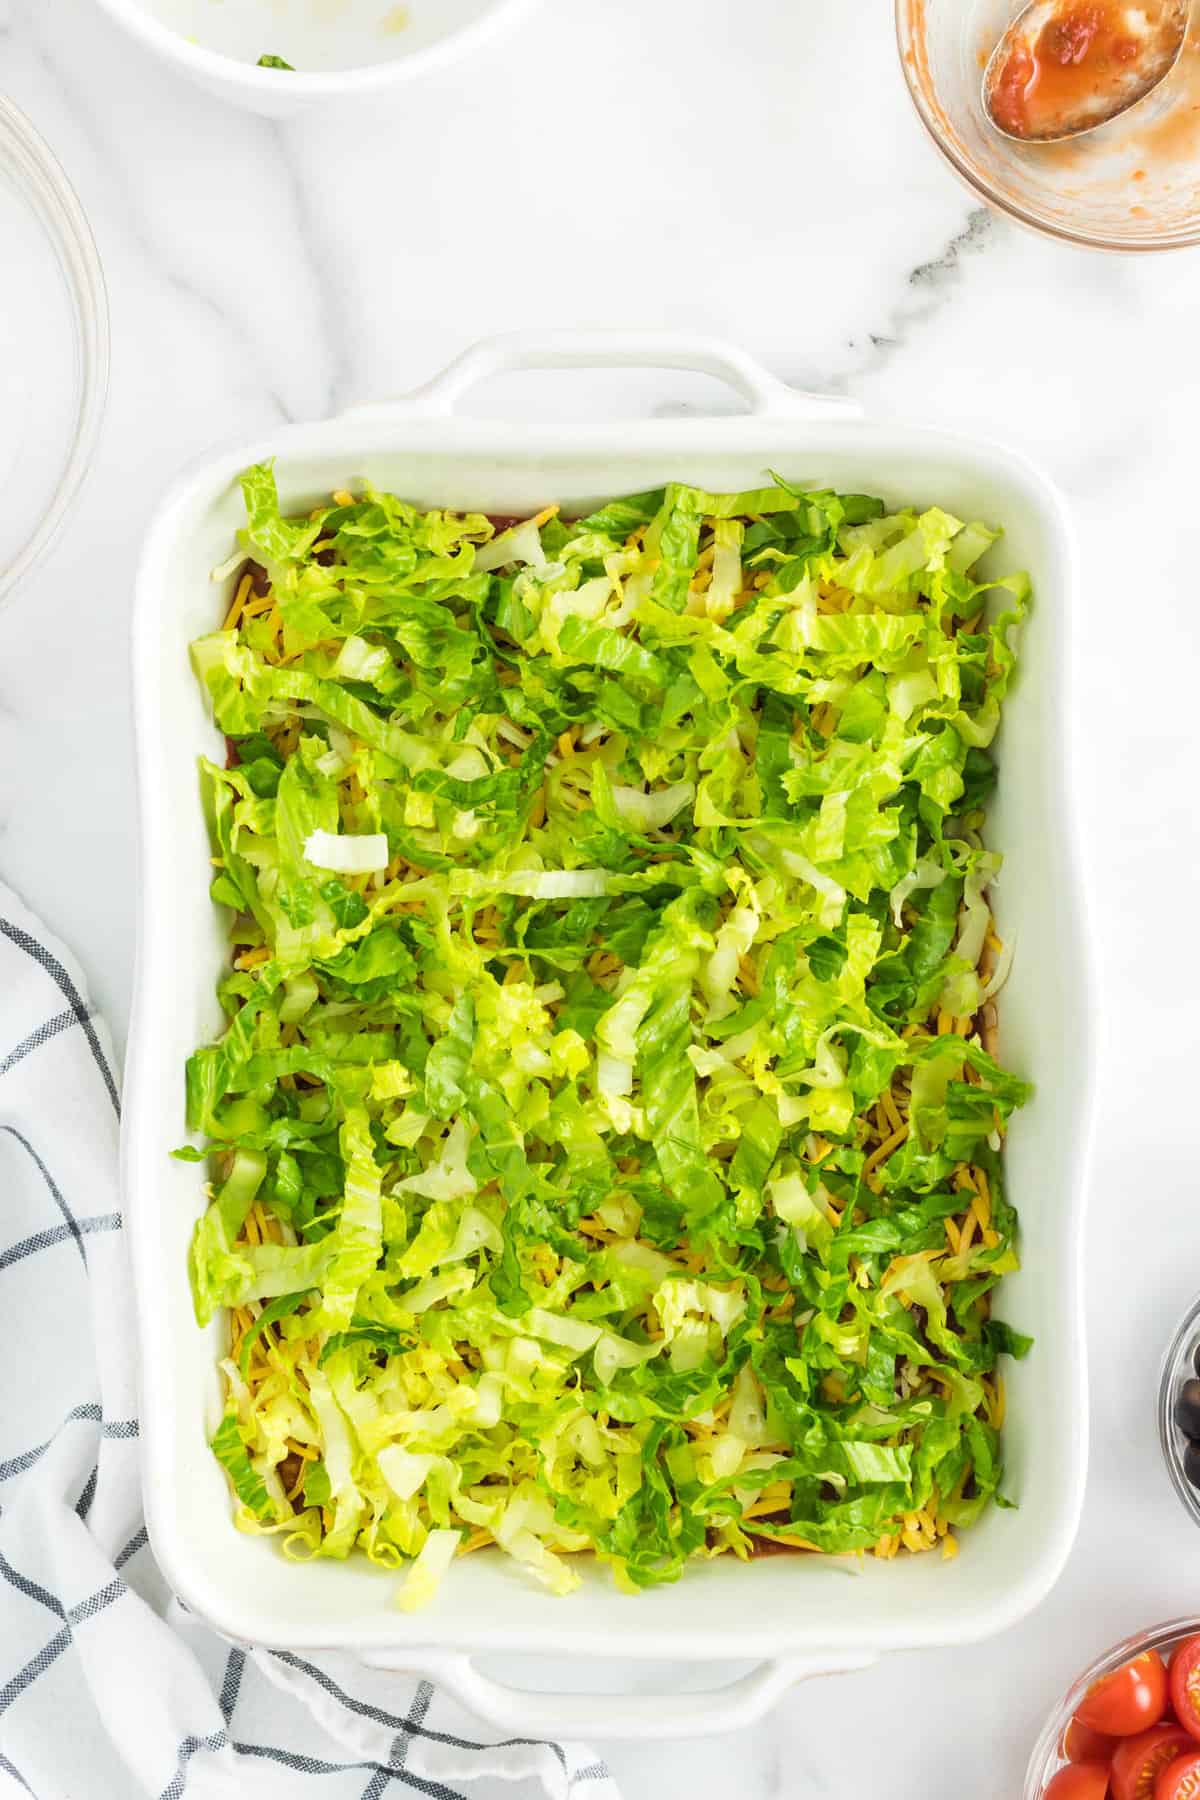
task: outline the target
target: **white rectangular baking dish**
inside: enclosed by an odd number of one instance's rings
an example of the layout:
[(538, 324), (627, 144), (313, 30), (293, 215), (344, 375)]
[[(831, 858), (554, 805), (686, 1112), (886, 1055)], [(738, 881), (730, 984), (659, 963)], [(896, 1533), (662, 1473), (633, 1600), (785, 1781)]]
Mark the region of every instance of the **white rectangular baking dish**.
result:
[[(507, 1730), (560, 1735), (665, 1736), (747, 1724), (801, 1676), (861, 1666), (885, 1650), (979, 1640), (1028, 1613), (1056, 1580), (1075, 1533), (1086, 1465), (1086, 1384), (1079, 1272), (1091, 1070), (1086, 948), (1069, 781), (1067, 681), (1072, 663), (1073, 572), (1069, 530), (1054, 489), (1022, 460), (998, 448), (930, 431), (862, 422), (852, 406), (786, 389), (739, 352), (706, 341), (557, 334), (496, 340), (478, 347), (417, 394), (217, 456), (176, 486), (152, 525), (140, 570), (133, 645), (142, 830), (141, 940), (124, 1128), (124, 1180), (141, 1315), (143, 1468), (150, 1535), (164, 1573), (187, 1604), (230, 1637), (283, 1649), (346, 1649), (382, 1666), (422, 1671), (449, 1685), (475, 1712)], [(209, 573), (228, 556), (242, 510), (234, 479), (246, 464), (273, 454), (285, 507), (302, 508), (364, 476), (416, 502), (526, 515), (552, 499), (579, 513), (605, 498), (679, 478), (716, 490), (758, 486), (773, 469), (791, 480), (880, 493), (891, 503), (930, 502), (1007, 527), (997, 564), (1030, 569), (1036, 594), (1000, 747), (1002, 777), (990, 835), (1006, 857), (996, 911), (1018, 954), (1001, 1006), (1004, 1059), (1036, 1082), (1036, 1098), (1011, 1132), (1010, 1191), (1022, 1214), (1025, 1269), (1003, 1285), (1003, 1315), (1037, 1338), (1034, 1355), (1010, 1371), (1007, 1487), (1020, 1509), (991, 1511), (965, 1538), (956, 1563), (926, 1556), (868, 1565), (853, 1578), (842, 1563), (801, 1557), (696, 1565), (679, 1584), (629, 1599), (597, 1568), (568, 1600), (549, 1598), (503, 1557), (479, 1554), (451, 1573), (433, 1610), (411, 1619), (393, 1607), (394, 1583), (362, 1559), (300, 1566), (232, 1528), (226, 1483), (205, 1442), (219, 1414), (218, 1332), (195, 1329), (186, 1270), (187, 1243), (202, 1202), (203, 1169), (169, 1158), (184, 1136), (183, 1061), (220, 1023), (213, 989), (224, 954), (222, 926), (208, 898), (209, 850), (199, 802), (196, 757), (222, 751), (188, 664), (187, 644), (219, 619), (224, 598)], [(514, 425), (453, 415), (465, 389), (502, 369), (639, 364), (702, 371), (731, 383), (750, 405), (749, 415), (570, 427)], [(713, 1663), (750, 1658), (753, 1671), (718, 1692), (621, 1696), (524, 1694), (488, 1678), (470, 1658), (503, 1651), (576, 1659), (595, 1657)]]

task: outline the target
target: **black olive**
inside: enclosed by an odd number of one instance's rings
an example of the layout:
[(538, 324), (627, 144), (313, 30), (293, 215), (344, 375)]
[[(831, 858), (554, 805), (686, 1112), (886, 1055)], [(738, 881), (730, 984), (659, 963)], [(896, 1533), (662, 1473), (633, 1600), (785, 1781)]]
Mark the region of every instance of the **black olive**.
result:
[(1185, 1447), (1182, 1460), (1182, 1465), (1184, 1474), (1189, 1483), (1194, 1487), (1200, 1488), (1200, 1445), (1189, 1440)]
[(1191, 1378), (1183, 1383), (1176, 1397), (1174, 1412), (1175, 1422), (1184, 1435), (1193, 1440), (1200, 1440), (1200, 1378)]

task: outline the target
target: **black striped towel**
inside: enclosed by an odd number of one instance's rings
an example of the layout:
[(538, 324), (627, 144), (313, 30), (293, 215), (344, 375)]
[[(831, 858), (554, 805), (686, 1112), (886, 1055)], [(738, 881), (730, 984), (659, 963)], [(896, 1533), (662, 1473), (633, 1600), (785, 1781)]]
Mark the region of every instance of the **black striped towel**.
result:
[(618, 1800), (609, 1772), (584, 1748), (543, 1742), (488, 1743), (470, 1719), (428, 1684), (365, 1670), (351, 1658), (242, 1652), (187, 1615), (167, 1590), (150, 1554), (141, 1512), (132, 1299), (117, 1188), (119, 1094), (108, 1032), (90, 1010), (80, 969), (4, 887), (0, 886), (0, 1406), (0, 1797), (33, 1794), (37, 1800), (285, 1800), (380, 1800), (412, 1793), (450, 1800), (518, 1800), (543, 1794), (563, 1800)]

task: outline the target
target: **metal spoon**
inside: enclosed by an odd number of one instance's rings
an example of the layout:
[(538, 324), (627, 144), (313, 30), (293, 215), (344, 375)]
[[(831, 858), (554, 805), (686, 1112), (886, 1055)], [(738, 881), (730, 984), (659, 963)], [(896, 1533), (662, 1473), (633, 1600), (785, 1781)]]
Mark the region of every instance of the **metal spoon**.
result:
[[(1030, 0), (1005, 31), (988, 61), (982, 80), (983, 109), (994, 129), (1016, 142), (1052, 143), (1072, 138), (1110, 121), (1147, 97), (1174, 69), (1186, 41), (1192, 0), (1103, 0), (1103, 4), (1080, 4), (1078, 0)], [(1018, 127), (999, 90), (1003, 76), (1011, 70), (1018, 82), (1025, 69), (1029, 75), (1017, 103), (1022, 106), (1036, 78), (1045, 86), (1048, 73), (1059, 90), (1059, 108), (1051, 107), (1039, 128)], [(1097, 17), (1103, 31), (1119, 30), (1138, 48), (1128, 59), (1091, 65), (1089, 56)], [(1043, 42), (1047, 26), (1079, 31), (1082, 20), (1084, 33), (1075, 42), (1083, 47), (1073, 56), (1069, 39), (1056, 48)]]

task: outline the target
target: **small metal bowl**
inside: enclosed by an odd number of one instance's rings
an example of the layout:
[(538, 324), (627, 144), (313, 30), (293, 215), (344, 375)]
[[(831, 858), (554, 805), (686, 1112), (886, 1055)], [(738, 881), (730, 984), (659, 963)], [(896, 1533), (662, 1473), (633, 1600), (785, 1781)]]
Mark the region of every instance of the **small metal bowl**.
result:
[[(1069, 1724), (1088, 1689), (1099, 1679), (1146, 1650), (1157, 1650), (1166, 1662), (1176, 1645), (1186, 1637), (1200, 1634), (1200, 1618), (1186, 1617), (1163, 1623), (1122, 1641), (1098, 1658), (1081, 1674), (1051, 1713), (1035, 1746), (1028, 1765), (1022, 1800), (1041, 1800), (1047, 1786), (1056, 1773), (1067, 1764), (1062, 1752), (1063, 1737)], [(1200, 1305), (1189, 1315), (1194, 1339), (1199, 1332)]]
[(1160, 1381), (1157, 1412), (1160, 1442), (1165, 1463), (1175, 1490), (1193, 1522), (1200, 1526), (1200, 1491), (1189, 1482), (1184, 1471), (1183, 1458), (1188, 1440), (1175, 1422), (1174, 1410), (1176, 1398), (1184, 1382), (1197, 1373), (1195, 1359), (1200, 1343), (1200, 1299), (1196, 1300), (1182, 1320), (1165, 1354)]

